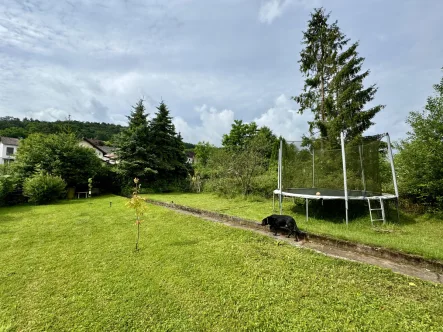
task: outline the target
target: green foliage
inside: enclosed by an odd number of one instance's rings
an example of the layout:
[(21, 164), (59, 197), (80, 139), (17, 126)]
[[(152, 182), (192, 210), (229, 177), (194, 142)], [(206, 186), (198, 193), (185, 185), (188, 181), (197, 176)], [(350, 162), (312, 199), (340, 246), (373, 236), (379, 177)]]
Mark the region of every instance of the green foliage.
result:
[(92, 149), (80, 146), (76, 137), (72, 134), (60, 133), (62, 134), (51, 134), (47, 135), (41, 134), (32, 134), (25, 139), (20, 141), (15, 162), (13, 166), (23, 179), (31, 176), (39, 170), (61, 177), (70, 187), (83, 184), (87, 185), (87, 180), (97, 174), (103, 166), (101, 160), (97, 157)]
[(181, 135), (176, 133), (167, 107), (163, 102), (157, 107), (158, 111), (151, 122), (147, 122), (147, 115), (142, 100), (140, 100), (129, 117), (129, 128), (123, 132), (117, 140), (119, 162), (116, 169), (127, 184), (134, 175), (140, 179), (141, 183), (148, 184), (156, 190), (168, 191), (186, 182), (186, 178), (188, 173), (187, 160)]
[(40, 172), (28, 178), (24, 181), (23, 188), (23, 195), (29, 198), (29, 202), (35, 204), (47, 204), (55, 201), (61, 198), (65, 194), (65, 190), (66, 184), (60, 176), (55, 176), (47, 174)]
[(195, 155), (195, 166), (201, 168), (205, 168), (207, 165), (209, 159), (210, 159), (211, 155), (216, 148), (216, 147), (208, 142), (202, 141), (204, 142), (198, 142), (194, 149)]
[(8, 205), (7, 204), (8, 200), (8, 196), (13, 192), (16, 186), (14, 179), (11, 175), (0, 175), (0, 206)]
[(129, 121), (129, 131), (133, 131), (140, 127), (146, 127), (148, 124), (147, 120), (148, 114), (144, 112), (146, 112), (145, 107), (141, 98), (137, 103), (136, 106), (133, 106), (133, 110), (130, 115), (131, 116), (127, 116), (127, 117)]
[(435, 94), (427, 98), (427, 104), (422, 112), (410, 112), (407, 122), (411, 127), (412, 131), (408, 133), (408, 138), (399, 142), (397, 147), (399, 152), (395, 158), (396, 168), (399, 180), (399, 188), (402, 194), (412, 198), (417, 202), (433, 207), (443, 208), (443, 139), (443, 77), (439, 84), (434, 85)]
[(6, 164), (2, 164), (0, 167), (0, 206), (14, 205), (15, 204), (21, 203), (25, 200), (21, 193), (20, 188), (20, 180), (11, 165)]
[(358, 42), (345, 49), (349, 41), (339, 28), (336, 21), (330, 25), (328, 21), (331, 14), (326, 14), (323, 8), (314, 10), (308, 23), (308, 28), (303, 34), (303, 43), (305, 47), (300, 54), (300, 70), (306, 78), (303, 91), (300, 95), (292, 98), (300, 105), (300, 113), (309, 110), (314, 114), (314, 121), (310, 122), (310, 131), (311, 135), (317, 134), (317, 129), (321, 137), (329, 137), (329, 143), (333, 147), (339, 144), (338, 138), (341, 131), (345, 132), (346, 140), (351, 141), (359, 136), (373, 124), (370, 120), (385, 106), (379, 105), (363, 111), (364, 106), (373, 100), (377, 89), (374, 84), (365, 90), (363, 86), (363, 81), (369, 74), (369, 70), (361, 73), (364, 58), (360, 57), (357, 52)]
[(175, 132), (175, 127), (166, 104), (162, 101), (157, 108), (158, 111), (150, 124), (150, 131), (151, 143), (156, 154), (156, 169), (158, 173), (155, 176), (154, 187), (155, 183), (162, 184), (166, 182), (176, 183), (179, 182), (186, 182), (189, 169), (183, 141), (181, 135)]
[(139, 180), (138, 178), (134, 178), (134, 183), (135, 185), (133, 193), (131, 199), (127, 202), (126, 206), (129, 208), (134, 209), (136, 216), (136, 220), (135, 224), (137, 225), (137, 237), (135, 249), (138, 250), (140, 233), (140, 225), (143, 220), (141, 219), (147, 210), (147, 205), (144, 199), (141, 197), (139, 195), (140, 188), (141, 184), (139, 184)]
[(222, 140), (222, 145), (226, 148), (235, 151), (241, 150), (245, 148), (251, 138), (256, 136), (258, 128), (255, 122), (245, 123), (241, 120), (234, 120), (229, 134), (224, 134)]
[[(263, 188), (257, 187), (253, 184), (260, 184), (262, 180), (254, 180), (256, 177), (261, 176), (269, 170), (270, 166), (270, 155), (274, 146), (275, 136), (271, 134), (267, 136), (268, 129), (261, 132), (256, 130), (256, 134), (245, 141), (243, 145), (236, 145), (219, 149), (213, 151), (207, 165), (211, 171), (208, 175), (209, 179), (204, 187), (207, 190), (213, 191), (226, 196), (230, 196), (240, 194), (245, 195), (249, 195), (255, 192), (262, 192)], [(272, 192), (271, 190), (268, 195)]]

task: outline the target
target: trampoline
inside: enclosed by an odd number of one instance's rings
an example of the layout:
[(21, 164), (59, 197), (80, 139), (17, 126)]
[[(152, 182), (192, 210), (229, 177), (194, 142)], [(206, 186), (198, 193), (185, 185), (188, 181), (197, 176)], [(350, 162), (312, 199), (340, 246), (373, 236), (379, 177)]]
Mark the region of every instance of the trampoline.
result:
[[(345, 145), (344, 136), (341, 132), (339, 149), (325, 150), (321, 144), (281, 140), (278, 158), (278, 188), (273, 191), (273, 207), (275, 211), (275, 198), (277, 194), (279, 201), (280, 214), (282, 214), (283, 197), (302, 198), (306, 200), (306, 220), (308, 220), (308, 200), (345, 200), (346, 225), (348, 225), (348, 200), (355, 200), (367, 201), (372, 222), (381, 219), (385, 224), (386, 218), (384, 208), (384, 201), (394, 199), (398, 208), (398, 191), (389, 134), (376, 135), (363, 139), (359, 144)], [(388, 159), (395, 194), (383, 193), (379, 167)], [(374, 218), (375, 211), (381, 213), (381, 218)], [(382, 143), (383, 137), (387, 138), (386, 142)]]

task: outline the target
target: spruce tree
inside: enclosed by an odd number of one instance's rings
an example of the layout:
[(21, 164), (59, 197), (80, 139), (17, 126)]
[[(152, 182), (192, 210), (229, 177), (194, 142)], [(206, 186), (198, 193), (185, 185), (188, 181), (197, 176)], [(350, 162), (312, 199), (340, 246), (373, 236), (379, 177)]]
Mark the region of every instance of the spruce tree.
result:
[(139, 127), (144, 126), (142, 127), (147, 127), (148, 123), (146, 110), (142, 99), (141, 99), (137, 102), (136, 106), (133, 106), (133, 110), (130, 115), (131, 116), (127, 116), (127, 117), (129, 121), (129, 128), (130, 130), (134, 130)]
[(158, 189), (168, 190), (168, 186), (178, 183), (176, 182), (185, 179), (188, 173), (187, 160), (185, 152), (184, 145), (181, 135), (176, 133), (169, 111), (163, 100), (157, 108), (158, 112), (150, 124), (151, 143), (155, 151), (158, 174), (154, 177), (156, 178)]
[(322, 138), (328, 137), (330, 145), (336, 145), (341, 131), (345, 132), (346, 140), (350, 141), (361, 136), (365, 130), (373, 124), (371, 120), (384, 106), (380, 105), (364, 110), (366, 103), (372, 101), (377, 90), (375, 84), (365, 89), (362, 82), (369, 74), (369, 70), (361, 73), (364, 58), (360, 57), (357, 52), (358, 42), (346, 48), (349, 40), (340, 30), (336, 21), (331, 24), (327, 22), (331, 14), (325, 14), (324, 8), (314, 10), (308, 23), (308, 29), (303, 34), (303, 43), (306, 47), (301, 51), (300, 68), (302, 74), (306, 77), (303, 92), (298, 96), (292, 98), (300, 105), (300, 113), (310, 109), (314, 115), (314, 121), (310, 122), (310, 131), (311, 135), (317, 134), (316, 129)]
[(331, 101), (329, 97), (331, 77), (334, 75), (336, 55), (343, 47), (348, 42), (345, 37), (341, 32), (336, 22), (329, 24), (328, 21), (330, 14), (325, 14), (324, 8), (320, 8), (314, 10), (308, 23), (308, 29), (303, 34), (303, 39), (302, 44), (306, 47), (300, 52), (301, 59), (299, 60), (300, 66), (300, 70), (306, 78), (303, 91), (300, 95), (292, 98), (300, 105), (299, 113), (302, 113), (307, 110), (314, 112), (314, 121), (309, 123), (309, 129), (312, 136), (315, 129), (319, 130), (322, 137), (327, 136), (327, 131), (324, 124), (326, 123), (332, 107)]
[(136, 105), (128, 118), (129, 122), (129, 127), (120, 134), (116, 141), (117, 148), (118, 162), (116, 169), (123, 178), (125, 184), (131, 183), (133, 178), (138, 177), (141, 183), (146, 184), (150, 179), (150, 175), (157, 172), (156, 158), (151, 140), (147, 117), (149, 116), (145, 112), (145, 108), (141, 99)]
[(334, 106), (327, 123), (328, 136), (334, 137), (338, 137), (341, 131), (344, 132), (346, 141), (351, 141), (360, 138), (364, 132), (373, 124), (372, 119), (384, 106), (379, 104), (364, 111), (365, 105), (373, 100), (378, 88), (374, 85), (364, 88), (363, 81), (369, 74), (369, 70), (361, 72), (364, 59), (357, 53), (358, 41), (337, 56), (336, 63), (336, 72), (331, 81), (331, 99), (334, 100)]

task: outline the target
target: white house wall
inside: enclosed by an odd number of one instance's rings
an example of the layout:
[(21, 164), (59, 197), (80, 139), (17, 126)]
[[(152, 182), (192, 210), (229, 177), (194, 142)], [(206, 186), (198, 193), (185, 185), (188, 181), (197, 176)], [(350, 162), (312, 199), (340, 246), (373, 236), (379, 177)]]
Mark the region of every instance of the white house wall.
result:
[(90, 148), (92, 148), (95, 152), (98, 157), (103, 160), (108, 160), (108, 158), (104, 157), (103, 153), (97, 149), (92, 145), (89, 142), (83, 141), (82, 140), (79, 144), (82, 146)]
[[(15, 157), (14, 156), (17, 152), (17, 146), (11, 145), (6, 145), (2, 143), (0, 143), (0, 164), (4, 164), (4, 159), (15, 159)], [(8, 147), (14, 149), (14, 155), (12, 155), (8, 156), (6, 153)]]

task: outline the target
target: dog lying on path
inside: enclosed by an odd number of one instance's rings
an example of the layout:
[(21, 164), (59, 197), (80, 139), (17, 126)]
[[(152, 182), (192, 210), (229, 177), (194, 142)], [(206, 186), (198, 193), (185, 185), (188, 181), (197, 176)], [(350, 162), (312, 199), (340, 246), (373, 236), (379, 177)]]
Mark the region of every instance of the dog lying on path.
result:
[(263, 219), (261, 225), (264, 226), (269, 225), (271, 231), (274, 231), (274, 235), (277, 235), (277, 229), (285, 229), (289, 231), (288, 238), (293, 234), (298, 242), (300, 238), (306, 238), (306, 233), (299, 230), (293, 217), (286, 215), (277, 215), (273, 214)]

